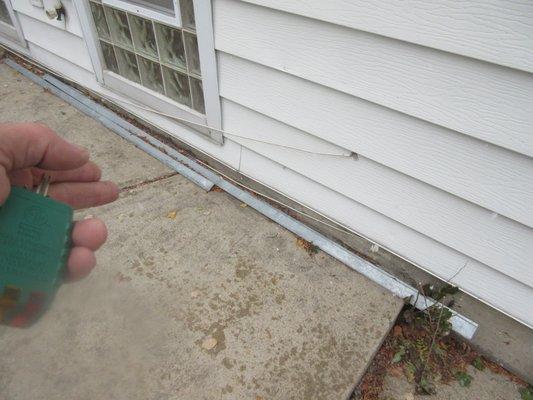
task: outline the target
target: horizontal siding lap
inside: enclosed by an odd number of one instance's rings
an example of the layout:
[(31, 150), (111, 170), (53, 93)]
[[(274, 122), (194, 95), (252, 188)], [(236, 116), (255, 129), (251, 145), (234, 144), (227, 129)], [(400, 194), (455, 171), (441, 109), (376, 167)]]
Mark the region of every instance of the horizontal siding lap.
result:
[(471, 259), (451, 248), (443, 245), (430, 238), (391, 219), (361, 204), (291, 170), (249, 149), (243, 148), (240, 171), (292, 198), (297, 199), (303, 204), (349, 226), (364, 236), (371, 238), (382, 246), (420, 266), (429, 272), (460, 287), (465, 291), (527, 325), (533, 328), (533, 315), (529, 312), (533, 307), (533, 289), (483, 264)]
[(344, 26), (410, 42), (523, 70), (533, 72), (533, 53), (530, 46), (533, 41), (533, 2), (520, 0), (470, 0), (466, 1), (442, 0), (435, 2), (423, 0), (356, 1), (338, 0), (305, 0), (301, 1), (287, 0), (243, 0), (249, 3), (273, 8), (300, 15)]
[[(42, 23), (68, 32), (79, 37), (83, 36), (79, 18), (78, 17), (74, 3), (71, 1), (64, 1), (62, 4), (65, 9), (67, 17), (59, 21), (55, 19), (51, 20), (47, 16), (44, 8), (36, 7), (31, 4), (31, 1), (12, 1), (13, 8), (17, 13), (22, 14), (35, 19)], [(51, 2), (44, 2), (47, 4), (51, 4)]]
[(264, 144), (254, 143), (247, 146), (255, 151), (265, 155), (274, 161), (290, 169), (429, 237), (520, 281), (533, 288), (533, 271), (530, 267), (530, 261), (533, 257), (533, 230), (503, 217), (493, 218), (490, 212), (408, 177), (365, 158), (361, 157), (356, 161), (352, 159), (335, 159), (305, 154)]
[(363, 32), (233, 0), (215, 0), (215, 44), (218, 49), (321, 84), (492, 143), (533, 156), (533, 138), (531, 134), (533, 101), (533, 75), (404, 42), (397, 41)]
[(91, 72), (93, 72), (93, 66), (85, 43), (83, 39), (77, 36), (51, 26), (33, 18), (27, 16), (23, 14), (19, 14), (19, 20), (23, 29), (25, 39), (29, 42), (39, 47)]
[[(422, 181), (450, 192), (469, 201), (533, 227), (533, 159), (480, 141), (359, 99), (228, 54), (219, 53), (220, 92), (222, 96), (305, 132), (353, 151)], [(249, 135), (255, 135), (251, 129)]]
[(223, 124), (226, 137), (236, 141), (248, 142), (261, 141), (299, 149), (304, 151), (337, 156), (351, 156), (350, 151), (313, 136), (258, 113), (232, 101), (222, 98)]

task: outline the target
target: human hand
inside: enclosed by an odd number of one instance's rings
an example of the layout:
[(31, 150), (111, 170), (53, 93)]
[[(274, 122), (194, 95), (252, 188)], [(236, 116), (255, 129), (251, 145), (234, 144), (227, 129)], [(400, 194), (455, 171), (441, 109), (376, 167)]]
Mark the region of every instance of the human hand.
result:
[[(67, 142), (45, 126), (34, 123), (22, 123), (18, 124), (0, 124), (0, 205), (4, 203), (9, 195), (11, 186), (21, 186), (32, 188), (38, 185), (45, 176), (50, 177), (51, 184), (48, 192), (50, 197), (67, 204), (76, 209), (101, 205), (114, 201), (118, 196), (118, 188), (113, 182), (100, 182), (101, 172), (98, 166), (89, 160), (89, 154), (87, 150)], [(96, 264), (95, 252), (107, 239), (107, 230), (105, 224), (99, 219), (92, 218), (75, 223), (72, 233), (73, 246), (67, 264), (67, 280), (78, 280), (89, 274)]]

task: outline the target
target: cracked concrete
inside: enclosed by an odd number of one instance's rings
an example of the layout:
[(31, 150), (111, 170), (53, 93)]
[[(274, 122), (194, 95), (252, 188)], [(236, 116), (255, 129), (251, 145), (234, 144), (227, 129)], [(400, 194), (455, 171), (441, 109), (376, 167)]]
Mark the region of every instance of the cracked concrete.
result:
[(143, 186), (151, 184), (161, 180), (169, 178), (178, 175), (178, 173), (176, 172), (171, 172), (154, 178), (145, 180), (131, 184), (126, 186), (120, 187), (120, 191), (127, 191), (139, 188)]
[(12, 400), (107, 399), (143, 400), (150, 399), (264, 399), (344, 399), (349, 395), (402, 307), (403, 302), (322, 252), (312, 256), (298, 246), (294, 236), (223, 192), (207, 193), (167, 168), (62, 102), (0, 64), (1, 100), (0, 121), (40, 120), (75, 142), (89, 147), (104, 170), (104, 175), (125, 188), (116, 203), (78, 213), (78, 218), (92, 214), (104, 219), (110, 228), (109, 242), (98, 254), (99, 266), (87, 280), (61, 287), (51, 310), (32, 329), (22, 330), (0, 327), (0, 397)]

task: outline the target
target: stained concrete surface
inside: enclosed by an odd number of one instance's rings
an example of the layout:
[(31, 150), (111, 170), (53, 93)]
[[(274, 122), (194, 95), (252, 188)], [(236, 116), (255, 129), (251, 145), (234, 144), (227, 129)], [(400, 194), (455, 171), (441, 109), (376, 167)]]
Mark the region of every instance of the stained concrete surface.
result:
[(138, 184), (136, 188), (125, 190), (116, 203), (77, 214), (92, 214), (106, 220), (110, 231), (109, 241), (98, 255), (99, 266), (88, 279), (61, 287), (51, 310), (32, 329), (22, 330), (0, 327), (0, 400), (36, 399), (144, 399), (342, 399), (347, 397), (390, 327), (402, 305), (401, 301), (323, 253), (311, 256), (298, 246), (294, 236), (224, 193), (216, 192), (206, 193), (180, 176), (165, 178), (169, 170), (61, 101), (0, 64), (0, 121), (40, 120), (75, 142), (89, 147), (104, 170), (104, 175), (124, 185)]

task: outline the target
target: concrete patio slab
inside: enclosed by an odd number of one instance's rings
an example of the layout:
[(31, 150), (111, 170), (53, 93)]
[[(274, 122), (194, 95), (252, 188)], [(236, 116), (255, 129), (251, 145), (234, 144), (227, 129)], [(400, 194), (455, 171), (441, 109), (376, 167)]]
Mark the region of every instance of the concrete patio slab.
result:
[[(11, 88), (9, 103), (20, 102), (18, 107), (7, 104), (6, 95), (0, 99), (1, 120), (37, 119), (67, 134), (71, 140), (88, 146), (95, 152), (107, 176), (118, 180), (122, 183), (150, 181), (123, 192), (118, 202), (77, 215), (92, 214), (106, 220), (110, 231), (109, 241), (99, 254), (99, 266), (88, 279), (61, 288), (52, 308), (38, 324), (27, 330), (0, 327), (0, 397), (12, 400), (99, 399), (151, 400), (184, 399), (190, 400), (217, 399), (285, 400), (294, 399), (345, 399), (359, 379), (402, 307), (402, 301), (322, 252), (311, 255), (297, 245), (293, 235), (222, 192), (206, 193), (180, 176), (166, 177), (168, 170), (77, 111), (18, 76), (17, 84), (5, 83)], [(0, 86), (11, 72), (0, 65)], [(121, 162), (115, 163), (114, 151), (123, 157)], [(37, 111), (23, 107), (30, 102)]]
[(37, 326), (24, 331), (1, 328), (0, 366), (0, 387), (8, 399), (256, 399), (342, 399), (359, 378), (401, 306), (401, 302), (323, 253), (311, 256), (297, 246), (291, 234), (236, 202), (223, 193), (205, 193), (180, 177), (173, 177), (132, 190), (114, 204), (90, 211), (109, 222), (111, 241), (101, 252), (99, 269), (84, 282), (63, 286), (52, 309)]

